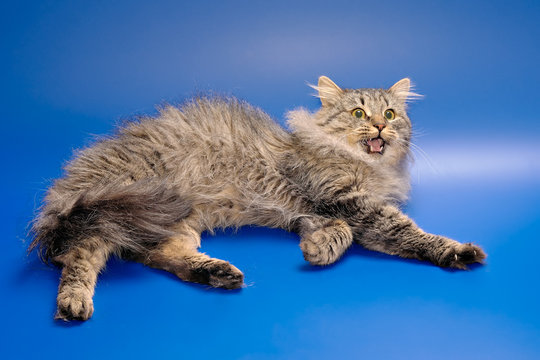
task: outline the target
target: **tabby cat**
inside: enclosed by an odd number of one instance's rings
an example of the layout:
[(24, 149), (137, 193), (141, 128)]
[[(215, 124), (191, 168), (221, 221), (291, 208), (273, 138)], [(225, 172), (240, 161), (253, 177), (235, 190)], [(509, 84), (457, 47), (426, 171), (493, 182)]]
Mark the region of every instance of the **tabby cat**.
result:
[(410, 91), (410, 79), (402, 79), (388, 89), (342, 89), (323, 75), (315, 87), (323, 107), (315, 113), (300, 109), (288, 113), (289, 133), (262, 111), (234, 98), (208, 97), (195, 98), (180, 107), (166, 106), (153, 118), (143, 118), (118, 129), (117, 134), (79, 152), (65, 168), (65, 174), (50, 187), (32, 227), (33, 239), (28, 251), (37, 248), (43, 260), (61, 266), (62, 272), (58, 293), (56, 318), (86, 320), (93, 314), (93, 296), (98, 274), (112, 255), (171, 272), (183, 280), (229, 289), (243, 287), (243, 273), (229, 262), (213, 258), (199, 251), (201, 233), (218, 228), (237, 227), (250, 224), (284, 229), (298, 233), (304, 258), (313, 265), (328, 265), (338, 260), (354, 241), (368, 249), (398, 256), (430, 261), (438, 266), (466, 269), (468, 264), (482, 261), (486, 256), (479, 247), (424, 232), (397, 207), (406, 199), (409, 188), (408, 165), (411, 125), (405, 105), (415, 94)]

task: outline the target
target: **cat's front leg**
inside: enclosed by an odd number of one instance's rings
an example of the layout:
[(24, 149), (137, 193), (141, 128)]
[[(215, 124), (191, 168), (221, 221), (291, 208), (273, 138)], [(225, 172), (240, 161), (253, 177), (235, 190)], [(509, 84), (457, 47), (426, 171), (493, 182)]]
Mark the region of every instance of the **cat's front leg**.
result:
[(301, 238), (300, 247), (303, 253), (305, 260), (309, 262), (313, 265), (328, 265), (333, 263), (339, 259), (352, 243), (353, 239), (352, 231), (349, 225), (344, 220), (316, 219), (314, 222), (313, 219), (305, 219), (300, 232)]
[(466, 269), (468, 264), (481, 263), (487, 256), (480, 247), (470, 243), (464, 244), (443, 236), (426, 233), (396, 207), (389, 205), (366, 204), (354, 216), (350, 216), (347, 221), (353, 230), (354, 240), (366, 248), (372, 250), (400, 256), (406, 258), (413, 258), (430, 261), (439, 266)]

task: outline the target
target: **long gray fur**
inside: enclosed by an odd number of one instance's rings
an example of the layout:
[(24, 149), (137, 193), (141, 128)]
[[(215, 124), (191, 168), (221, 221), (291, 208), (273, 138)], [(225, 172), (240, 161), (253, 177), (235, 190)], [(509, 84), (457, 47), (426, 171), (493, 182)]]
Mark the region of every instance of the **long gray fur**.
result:
[[(32, 228), (34, 238), (29, 250), (37, 248), (45, 261), (51, 260), (63, 268), (57, 303), (57, 317), (65, 320), (89, 318), (93, 312), (92, 298), (97, 277), (111, 253), (174, 273), (182, 279), (227, 288), (237, 288), (243, 285), (243, 274), (233, 265), (198, 252), (201, 232), (250, 224), (281, 228), (296, 232), (301, 236), (300, 246), (306, 260), (315, 265), (325, 265), (336, 261), (354, 241), (369, 249), (399, 256), (430, 261), (439, 266), (466, 269), (467, 264), (482, 261), (486, 256), (479, 247), (424, 232), (397, 208), (407, 197), (409, 186), (407, 167), (411, 134), (411, 124), (406, 111), (407, 102), (412, 96), (409, 79), (403, 79), (389, 89), (371, 89), (343, 90), (326, 77), (320, 77), (317, 89), (323, 106), (315, 114), (302, 109), (288, 113), (290, 132), (284, 130), (262, 111), (234, 98), (208, 97), (196, 98), (179, 107), (165, 106), (156, 118), (144, 118), (120, 128), (116, 135), (79, 152), (65, 169), (65, 176), (57, 180), (49, 189)], [(372, 153), (372, 139), (384, 138), (384, 149)], [(359, 108), (365, 112), (365, 118), (357, 118), (352, 111)], [(388, 108), (395, 112), (395, 119), (385, 118)]]

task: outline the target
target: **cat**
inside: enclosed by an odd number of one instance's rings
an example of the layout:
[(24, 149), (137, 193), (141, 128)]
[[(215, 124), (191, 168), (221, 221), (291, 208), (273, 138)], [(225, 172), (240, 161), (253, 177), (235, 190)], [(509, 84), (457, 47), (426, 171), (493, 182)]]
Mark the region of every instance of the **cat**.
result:
[(41, 258), (62, 267), (55, 318), (66, 320), (86, 320), (93, 315), (93, 295), (98, 275), (112, 255), (171, 272), (183, 280), (229, 289), (242, 288), (244, 276), (234, 265), (199, 252), (201, 232), (222, 228), (255, 225), (285, 229), (299, 234), (304, 259), (314, 265), (328, 265), (338, 260), (354, 241), (368, 249), (398, 256), (430, 261), (438, 266), (463, 269), (469, 264), (482, 261), (486, 256), (480, 247), (425, 232), (399, 210), (409, 191), (408, 161), (410, 153), (411, 123), (407, 114), (407, 103), (414, 95), (409, 78), (404, 78), (388, 89), (342, 89), (327, 77), (321, 76), (316, 87), (322, 106), (315, 114), (301, 108), (287, 113), (290, 131), (286, 131), (261, 110), (232, 97), (197, 97), (180, 107), (164, 106), (155, 118), (142, 118), (119, 128), (116, 134), (78, 152), (65, 169), (65, 174), (50, 187), (32, 225), (33, 240), (28, 250), (37, 249)]

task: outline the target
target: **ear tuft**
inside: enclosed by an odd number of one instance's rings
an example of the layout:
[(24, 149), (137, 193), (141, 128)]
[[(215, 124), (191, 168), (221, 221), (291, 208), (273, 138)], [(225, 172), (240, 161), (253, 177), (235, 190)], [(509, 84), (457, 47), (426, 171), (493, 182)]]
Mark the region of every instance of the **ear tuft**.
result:
[(318, 95), (317, 95), (320, 99), (323, 106), (330, 106), (334, 104), (343, 93), (343, 90), (338, 86), (329, 78), (325, 76), (320, 76), (318, 82), (318, 86), (308, 85), (318, 91)]
[(413, 92), (411, 82), (409, 78), (403, 78), (397, 82), (391, 87), (387, 90), (395, 96), (401, 101), (405, 103), (409, 102), (416, 99), (422, 98), (422, 95)]

